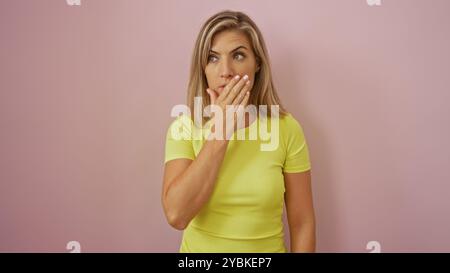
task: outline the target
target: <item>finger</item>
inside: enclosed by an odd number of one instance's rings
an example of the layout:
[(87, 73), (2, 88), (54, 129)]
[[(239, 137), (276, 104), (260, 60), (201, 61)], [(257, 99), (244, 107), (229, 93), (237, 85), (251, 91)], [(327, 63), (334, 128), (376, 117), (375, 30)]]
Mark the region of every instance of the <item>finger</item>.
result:
[(250, 91), (247, 91), (244, 95), (242, 99), (242, 100), (239, 105), (237, 105), (233, 106), (237, 108), (237, 109), (236, 113), (238, 117), (238, 119), (240, 119), (244, 118), (247, 104), (249, 100), (250, 95)]
[(217, 99), (217, 92), (208, 88), (207, 91), (208, 95), (209, 93), (211, 104), (215, 104), (215, 103)]
[(242, 89), (248, 81), (248, 75), (245, 75), (233, 88), (227, 95), (225, 99), (226, 105), (230, 105), (238, 95)]
[(239, 93), (235, 98), (232, 103), (232, 105), (236, 105), (240, 104), (242, 100), (243, 100), (246, 93), (246, 92), (250, 91), (251, 85), (249, 79), (244, 85), (244, 86), (240, 91)]
[(220, 95), (219, 94), (218, 100), (223, 100), (232, 89), (239, 81), (240, 77), (240, 75), (236, 75), (224, 88)]
[(240, 105), (243, 105), (244, 107), (247, 106), (250, 96), (250, 91), (247, 91), (244, 96), (243, 100), (241, 101)]

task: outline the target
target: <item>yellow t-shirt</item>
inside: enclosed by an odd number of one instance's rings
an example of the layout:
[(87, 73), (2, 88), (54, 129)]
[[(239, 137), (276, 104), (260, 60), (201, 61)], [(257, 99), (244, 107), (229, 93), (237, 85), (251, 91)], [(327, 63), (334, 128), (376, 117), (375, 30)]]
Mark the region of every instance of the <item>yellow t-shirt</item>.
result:
[[(278, 119), (278, 129), (279, 135), (278, 144), (274, 146), (274, 139), (276, 132), (270, 118), (264, 119), (257, 118), (250, 126), (240, 129), (233, 134), (234, 139), (230, 140), (225, 156), (218, 175), (215, 187), (209, 200), (184, 230), (179, 252), (286, 252), (282, 219), (285, 189), (283, 172), (287, 173), (302, 172), (311, 169), (308, 149), (301, 125), (289, 114)], [(173, 121), (167, 133), (165, 152), (165, 162), (179, 158), (186, 158), (194, 160), (199, 153), (205, 140), (198, 136), (203, 134), (188, 116), (180, 116)], [(257, 133), (256, 140), (250, 137), (250, 132), (258, 132), (266, 120), (268, 125), (261, 130), (269, 132), (274, 128), (269, 140), (265, 134)], [(237, 140), (238, 131), (244, 131), (246, 138)], [(262, 149), (262, 145), (270, 143), (269, 148)]]

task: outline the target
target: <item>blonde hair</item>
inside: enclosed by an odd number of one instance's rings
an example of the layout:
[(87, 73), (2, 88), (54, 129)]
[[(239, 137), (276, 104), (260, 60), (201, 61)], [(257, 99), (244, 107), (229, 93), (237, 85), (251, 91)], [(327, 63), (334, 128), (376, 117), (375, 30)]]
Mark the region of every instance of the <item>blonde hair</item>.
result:
[[(288, 113), (281, 104), (272, 80), (271, 69), (267, 49), (262, 34), (254, 22), (244, 13), (235, 11), (225, 10), (210, 17), (203, 25), (199, 33), (193, 50), (187, 96), (187, 103), (191, 111), (192, 116), (194, 112), (194, 98), (202, 96), (202, 110), (211, 103), (210, 98), (206, 91), (208, 87), (205, 73), (205, 69), (214, 36), (220, 32), (228, 30), (238, 30), (245, 34), (251, 42), (256, 59), (259, 68), (255, 75), (253, 88), (251, 92), (248, 104), (258, 106), (263, 105), (267, 105), (267, 114), (270, 118), (271, 110), (271, 105), (278, 105), (280, 118)], [(203, 123), (207, 121), (207, 118), (203, 117)]]

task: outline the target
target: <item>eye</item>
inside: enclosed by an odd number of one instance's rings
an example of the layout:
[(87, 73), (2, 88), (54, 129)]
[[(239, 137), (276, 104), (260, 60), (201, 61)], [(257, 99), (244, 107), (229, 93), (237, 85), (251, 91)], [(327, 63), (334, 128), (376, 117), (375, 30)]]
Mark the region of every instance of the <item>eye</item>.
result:
[(241, 60), (245, 58), (245, 54), (241, 53), (242, 52), (237, 52), (234, 56), (237, 60)]
[[(244, 59), (245, 58), (245, 54), (241, 52), (236, 52), (233, 57), (237, 60), (240, 61)], [(216, 62), (218, 58), (214, 55), (209, 55), (208, 58), (208, 63), (215, 62)]]
[(213, 55), (209, 55), (208, 58), (208, 63), (213, 62), (214, 62), (214, 58), (218, 59), (217, 58), (217, 57)]

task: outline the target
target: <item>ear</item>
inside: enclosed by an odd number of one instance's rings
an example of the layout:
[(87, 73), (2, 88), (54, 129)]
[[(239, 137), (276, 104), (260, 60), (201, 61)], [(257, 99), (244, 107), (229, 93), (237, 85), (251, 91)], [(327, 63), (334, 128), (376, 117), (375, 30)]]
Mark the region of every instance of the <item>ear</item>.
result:
[(257, 63), (256, 72), (260, 72), (259, 71), (261, 67), (260, 65), (261, 63), (259, 58), (257, 58), (256, 63)]

